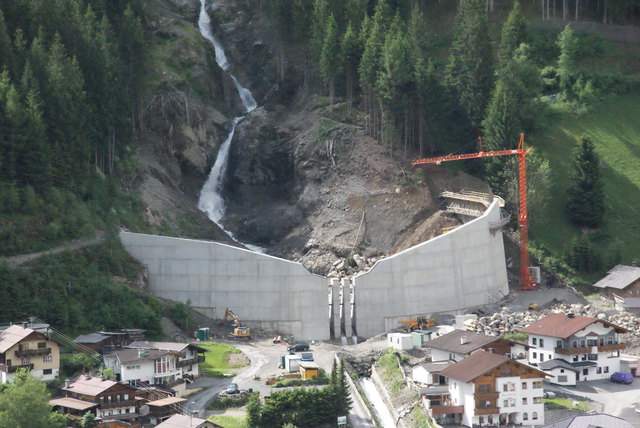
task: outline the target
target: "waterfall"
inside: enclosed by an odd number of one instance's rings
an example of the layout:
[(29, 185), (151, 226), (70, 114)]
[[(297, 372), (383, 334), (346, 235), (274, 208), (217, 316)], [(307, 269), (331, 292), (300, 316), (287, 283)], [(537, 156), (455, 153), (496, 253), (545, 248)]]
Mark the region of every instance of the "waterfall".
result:
[[(223, 228), (221, 222), (226, 210), (222, 193), (230, 146), (237, 126), (244, 116), (238, 116), (233, 119), (231, 128), (224, 142), (220, 147), (214, 164), (208, 178), (201, 191), (198, 208), (206, 213), (210, 219), (235, 240), (232, 233)], [(223, 70), (229, 74), (237, 90), (245, 111), (249, 113), (257, 107), (257, 103), (249, 90), (241, 85), (237, 78), (231, 72), (231, 68), (221, 44), (212, 33), (210, 18), (206, 10), (205, 0), (201, 0), (201, 6), (198, 23), (201, 35), (213, 45), (217, 63)], [(244, 244), (248, 248), (260, 252), (264, 252), (263, 248), (255, 246)]]

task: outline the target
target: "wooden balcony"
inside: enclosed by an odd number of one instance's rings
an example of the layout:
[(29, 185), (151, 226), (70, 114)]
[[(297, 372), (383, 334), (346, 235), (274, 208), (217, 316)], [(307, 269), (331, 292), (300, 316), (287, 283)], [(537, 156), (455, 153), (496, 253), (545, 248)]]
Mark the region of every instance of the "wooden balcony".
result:
[(620, 343), (616, 344), (610, 344), (598, 346), (598, 352), (605, 352), (618, 350), (622, 350), (626, 349), (626, 344), (624, 343)]
[(175, 363), (177, 368), (191, 365), (195, 365), (201, 363), (205, 361), (205, 357), (203, 356), (200, 356), (185, 360), (179, 360)]
[(15, 353), (16, 357), (35, 356), (47, 355), (51, 354), (51, 348), (40, 348), (36, 349), (16, 350)]
[(493, 401), (497, 399), (499, 396), (499, 392), (495, 391), (496, 392), (475, 392), (473, 397), (477, 400), (489, 400)]
[(110, 409), (124, 407), (136, 407), (137, 403), (138, 402), (134, 399), (130, 400), (126, 400), (107, 402), (100, 402), (99, 404), (99, 408), (102, 409)]
[(553, 351), (557, 354), (568, 355), (587, 354), (592, 352), (592, 347), (569, 348), (560, 348), (556, 347)]
[(15, 373), (17, 370), (22, 369), (32, 370), (34, 368), (34, 364), (28, 364), (24, 365), (14, 365), (7, 367), (7, 373)]
[(475, 408), (474, 411), (475, 415), (478, 416), (493, 415), (497, 415), (500, 413), (500, 409), (496, 407), (490, 407), (486, 408)]

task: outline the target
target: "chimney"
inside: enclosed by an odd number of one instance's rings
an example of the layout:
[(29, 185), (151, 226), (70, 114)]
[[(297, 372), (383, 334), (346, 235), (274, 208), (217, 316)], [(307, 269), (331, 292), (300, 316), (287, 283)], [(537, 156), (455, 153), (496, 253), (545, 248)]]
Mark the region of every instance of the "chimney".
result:
[(67, 378), (64, 383), (64, 387), (67, 388), (71, 387), (70, 386), (70, 380)]
[(575, 314), (571, 312), (570, 311), (567, 315), (567, 318), (570, 319), (574, 318), (575, 316)]
[(138, 348), (138, 357), (143, 357), (146, 353), (146, 349), (142, 348)]
[(467, 338), (466, 336), (462, 336), (460, 339), (460, 344), (463, 345), (467, 343)]

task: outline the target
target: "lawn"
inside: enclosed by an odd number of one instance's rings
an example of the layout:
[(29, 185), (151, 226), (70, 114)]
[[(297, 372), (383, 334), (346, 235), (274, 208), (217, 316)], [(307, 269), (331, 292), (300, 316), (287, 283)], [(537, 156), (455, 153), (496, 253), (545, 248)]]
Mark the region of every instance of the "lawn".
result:
[(550, 398), (548, 399), (544, 399), (545, 407), (551, 410), (562, 409), (577, 410), (585, 412), (589, 411), (591, 408), (591, 404), (586, 401), (577, 401), (564, 398)]
[(548, 157), (552, 171), (552, 191), (544, 222), (532, 217), (531, 239), (556, 254), (561, 254), (569, 248), (572, 238), (580, 232), (569, 223), (564, 214), (566, 195), (577, 138), (588, 135), (593, 141), (601, 161), (606, 200), (606, 225), (594, 236), (595, 248), (603, 254), (606, 268), (615, 250), (621, 254), (623, 263), (630, 263), (640, 252), (640, 230), (637, 226), (640, 222), (640, 131), (640, 95), (626, 95), (613, 97), (596, 105), (590, 112), (578, 116), (568, 113), (557, 113), (543, 132), (528, 137), (528, 144)]
[(197, 345), (209, 350), (205, 354), (205, 361), (200, 364), (200, 369), (205, 376), (214, 377), (222, 377), (227, 373), (236, 373), (238, 368), (245, 366), (243, 365), (229, 365), (229, 356), (232, 354), (237, 354), (242, 352), (233, 346), (221, 343), (200, 343)]
[(237, 417), (226, 415), (213, 415), (208, 418), (209, 421), (215, 424), (217, 424), (225, 428), (248, 428), (246, 423), (246, 419), (242, 417)]

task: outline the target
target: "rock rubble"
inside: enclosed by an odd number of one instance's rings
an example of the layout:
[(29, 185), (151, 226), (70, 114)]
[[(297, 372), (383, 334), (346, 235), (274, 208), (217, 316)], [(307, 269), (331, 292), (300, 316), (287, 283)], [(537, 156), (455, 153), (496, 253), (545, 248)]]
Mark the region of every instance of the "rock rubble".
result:
[(552, 312), (561, 313), (572, 313), (576, 315), (597, 318), (612, 323), (629, 331), (629, 333), (622, 335), (621, 340), (627, 343), (626, 353), (640, 355), (640, 317), (632, 313), (612, 310), (604, 311), (591, 305), (571, 304), (556, 304), (551, 309), (538, 311), (511, 312), (505, 307), (499, 312), (492, 315), (479, 318), (470, 328), (477, 333), (493, 336), (500, 336), (517, 333), (531, 324)]

